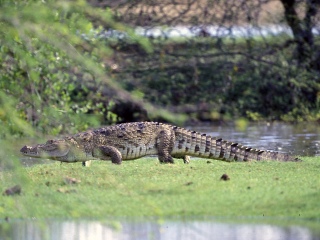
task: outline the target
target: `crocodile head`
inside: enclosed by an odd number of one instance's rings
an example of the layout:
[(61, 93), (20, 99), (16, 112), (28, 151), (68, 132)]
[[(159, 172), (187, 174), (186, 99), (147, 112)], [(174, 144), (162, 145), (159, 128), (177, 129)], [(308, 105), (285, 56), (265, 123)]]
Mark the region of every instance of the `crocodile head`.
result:
[(70, 143), (65, 140), (50, 140), (43, 144), (38, 144), (34, 146), (26, 146), (22, 147), (20, 151), (23, 155), (36, 158), (47, 158), (56, 160), (61, 161), (70, 161), (70, 157), (69, 154), (71, 147)]
[(36, 158), (46, 158), (63, 162), (73, 162), (86, 161), (94, 159), (93, 154), (93, 149), (94, 145), (93, 140), (93, 132), (82, 132), (84, 133), (79, 133), (71, 137), (65, 137), (61, 139), (53, 140), (49, 140), (43, 144), (38, 144), (34, 146), (25, 146), (21, 148), (20, 152), (25, 156)]

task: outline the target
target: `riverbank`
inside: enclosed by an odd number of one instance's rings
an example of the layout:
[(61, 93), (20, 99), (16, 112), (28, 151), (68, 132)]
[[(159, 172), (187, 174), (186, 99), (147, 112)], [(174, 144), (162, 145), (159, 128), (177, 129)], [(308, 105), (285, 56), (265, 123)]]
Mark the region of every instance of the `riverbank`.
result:
[[(200, 216), (231, 217), (281, 217), (319, 221), (320, 217), (319, 199), (320, 181), (318, 176), (320, 167), (319, 157), (302, 157), (303, 162), (266, 162), (232, 163), (202, 159), (193, 160), (188, 166), (177, 159), (175, 165), (161, 165), (156, 158), (147, 158), (125, 162), (119, 167), (108, 162), (96, 161), (88, 168), (82, 167), (80, 163), (70, 164), (63, 164), (57, 163), (38, 165), (28, 168), (24, 168), (14, 172), (6, 171), (1, 174), (0, 188), (3, 193), (6, 189), (17, 184), (21, 185), (21, 193), (16, 195), (2, 197), (0, 208), (0, 219), (23, 218), (78, 218), (137, 217), (156, 216), (165, 217), (181, 216), (192, 217)], [(224, 173), (228, 176), (223, 178)]]

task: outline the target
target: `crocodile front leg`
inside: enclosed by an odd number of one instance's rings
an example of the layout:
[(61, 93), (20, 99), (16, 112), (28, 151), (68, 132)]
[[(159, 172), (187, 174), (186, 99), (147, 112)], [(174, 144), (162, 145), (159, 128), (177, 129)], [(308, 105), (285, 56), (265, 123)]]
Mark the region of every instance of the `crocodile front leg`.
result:
[(122, 156), (119, 150), (116, 148), (112, 146), (100, 146), (93, 151), (93, 156), (98, 158), (102, 160), (110, 160), (111, 158), (112, 163), (117, 164), (121, 164), (122, 160)]

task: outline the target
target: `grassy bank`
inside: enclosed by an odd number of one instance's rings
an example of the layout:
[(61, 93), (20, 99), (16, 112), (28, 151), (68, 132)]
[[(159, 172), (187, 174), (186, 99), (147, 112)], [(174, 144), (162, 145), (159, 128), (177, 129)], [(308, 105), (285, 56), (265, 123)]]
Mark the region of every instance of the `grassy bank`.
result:
[[(194, 160), (187, 166), (177, 159), (175, 165), (160, 165), (155, 158), (147, 158), (134, 161), (125, 162), (119, 167), (108, 162), (98, 161), (92, 163), (91, 167), (87, 168), (82, 167), (80, 163), (70, 164), (61, 164), (57, 162), (50, 164), (38, 165), (21, 170), (19, 179), (15, 178), (16, 173), (8, 171), (1, 173), (0, 188), (2, 192), (7, 188), (17, 184), (21, 184), (22, 190), (21, 195), (5, 196), (1, 197), (0, 204), (0, 218), (69, 218), (87, 217), (102, 218), (113, 216), (128, 216), (132, 217), (149, 216), (213, 216), (234, 217), (245, 216), (268, 217), (289, 217), (314, 220), (320, 220), (320, 180), (319, 176), (320, 166), (320, 158), (303, 158), (303, 162), (297, 163), (265, 162), (237, 163), (227, 163), (219, 161)], [(225, 181), (220, 179), (223, 174), (227, 174), (231, 180)]]

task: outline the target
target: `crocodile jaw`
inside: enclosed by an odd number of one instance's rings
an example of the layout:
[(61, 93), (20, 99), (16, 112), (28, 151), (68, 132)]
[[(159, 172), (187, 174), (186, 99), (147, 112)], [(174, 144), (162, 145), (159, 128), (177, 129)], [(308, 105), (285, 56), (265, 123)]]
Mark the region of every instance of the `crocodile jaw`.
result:
[(70, 147), (67, 145), (54, 146), (46, 144), (39, 144), (34, 146), (30, 146), (26, 145), (25, 146), (21, 148), (20, 152), (25, 156), (27, 156), (35, 158), (46, 158), (58, 160), (61, 158), (65, 158), (69, 152)]

